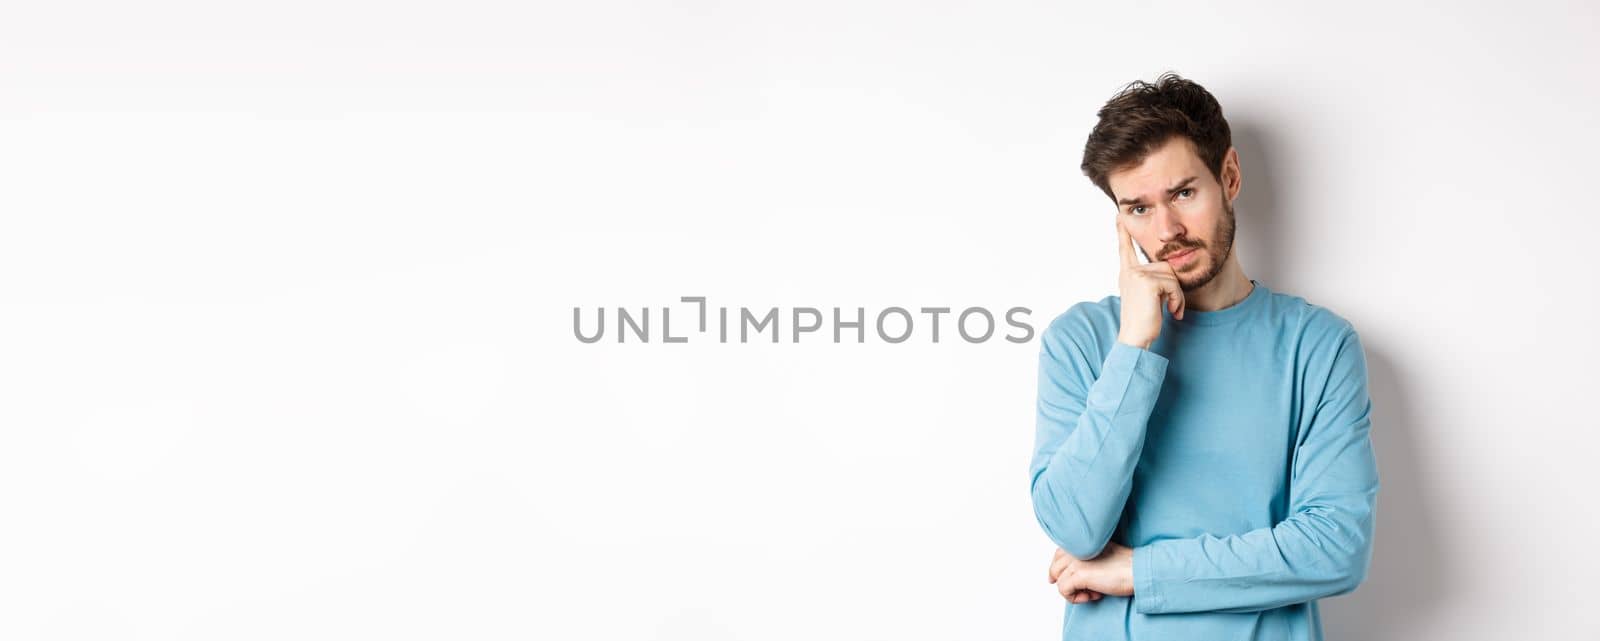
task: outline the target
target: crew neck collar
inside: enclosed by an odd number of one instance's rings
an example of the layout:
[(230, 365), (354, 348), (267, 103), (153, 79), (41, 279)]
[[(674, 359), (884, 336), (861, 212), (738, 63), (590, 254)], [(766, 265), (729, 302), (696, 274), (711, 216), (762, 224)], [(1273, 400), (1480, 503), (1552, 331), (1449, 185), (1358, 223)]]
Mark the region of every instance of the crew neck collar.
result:
[(1270, 293), (1266, 286), (1254, 279), (1249, 279), (1253, 286), (1250, 293), (1243, 299), (1233, 305), (1219, 310), (1201, 311), (1190, 309), (1184, 310), (1184, 318), (1180, 320), (1174, 319), (1163, 305), (1163, 313), (1170, 321), (1185, 325), (1218, 325), (1236, 322), (1249, 315), (1266, 301)]

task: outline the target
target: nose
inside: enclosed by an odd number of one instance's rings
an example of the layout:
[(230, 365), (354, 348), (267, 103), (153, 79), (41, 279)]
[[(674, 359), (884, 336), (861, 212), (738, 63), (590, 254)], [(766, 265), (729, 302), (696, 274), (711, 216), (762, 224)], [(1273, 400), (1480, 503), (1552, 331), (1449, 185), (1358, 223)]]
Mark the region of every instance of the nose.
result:
[(1179, 220), (1175, 210), (1169, 203), (1158, 206), (1154, 216), (1153, 227), (1158, 235), (1158, 239), (1163, 243), (1169, 243), (1176, 239), (1184, 237), (1186, 233), (1186, 229)]

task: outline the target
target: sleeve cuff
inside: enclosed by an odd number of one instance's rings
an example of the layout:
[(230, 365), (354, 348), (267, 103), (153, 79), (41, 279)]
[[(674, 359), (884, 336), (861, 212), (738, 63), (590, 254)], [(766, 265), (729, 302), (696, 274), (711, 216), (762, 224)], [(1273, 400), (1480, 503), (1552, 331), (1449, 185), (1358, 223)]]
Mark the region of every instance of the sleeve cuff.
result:
[(1112, 346), (1108, 353), (1103, 370), (1133, 371), (1142, 373), (1147, 372), (1158, 374), (1164, 373), (1168, 363), (1167, 358), (1155, 352), (1118, 341), (1113, 341)]
[(1121, 404), (1124, 395), (1132, 388), (1138, 391), (1138, 396), (1149, 396), (1149, 401), (1153, 403), (1155, 391), (1159, 390), (1169, 362), (1167, 358), (1149, 350), (1115, 341), (1106, 357), (1096, 384), (1090, 388), (1089, 401), (1101, 407), (1115, 407)]
[(1134, 547), (1132, 565), (1132, 570), (1134, 581), (1134, 606), (1136, 611), (1142, 614), (1151, 614), (1160, 613), (1162, 605), (1162, 597), (1156, 589), (1156, 585), (1153, 574), (1155, 569), (1152, 563), (1153, 558), (1150, 545)]

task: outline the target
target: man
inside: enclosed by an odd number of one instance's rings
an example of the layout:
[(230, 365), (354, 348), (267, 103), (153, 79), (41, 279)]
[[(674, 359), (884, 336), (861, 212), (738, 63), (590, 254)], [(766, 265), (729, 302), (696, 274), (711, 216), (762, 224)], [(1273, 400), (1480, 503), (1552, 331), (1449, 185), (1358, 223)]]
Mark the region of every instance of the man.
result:
[[(1316, 599), (1351, 592), (1364, 579), (1369, 563), (1378, 480), (1371, 443), (1366, 368), (1362, 344), (1350, 323), (1329, 310), (1247, 278), (1232, 247), (1241, 174), (1227, 123), (1215, 98), (1201, 86), (1168, 72), (1153, 83), (1133, 82), (1105, 105), (1086, 145), (1082, 170), (1115, 203), (1120, 262), (1119, 295), (1075, 304), (1042, 331), (1035, 449), (1030, 466), (1032, 499), (1038, 522), (1058, 548), (1048, 576), (1067, 601), (1062, 638), (1093, 640), (1306, 640), (1323, 638)], [(1140, 264), (1132, 243), (1155, 262)]]

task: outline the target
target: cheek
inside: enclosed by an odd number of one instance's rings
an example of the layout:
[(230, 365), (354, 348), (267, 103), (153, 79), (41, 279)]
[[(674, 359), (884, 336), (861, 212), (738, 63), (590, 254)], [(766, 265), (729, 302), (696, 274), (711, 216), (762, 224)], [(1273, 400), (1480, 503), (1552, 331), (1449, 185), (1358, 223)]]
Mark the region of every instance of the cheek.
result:
[(1223, 203), (1219, 200), (1201, 199), (1195, 199), (1178, 203), (1177, 210), (1185, 219), (1196, 223), (1209, 222), (1213, 224), (1221, 219), (1224, 209)]
[(1208, 242), (1217, 237), (1218, 233), (1222, 228), (1223, 220), (1223, 213), (1220, 209), (1204, 206), (1197, 204), (1181, 212), (1184, 226), (1194, 235), (1200, 236)]

